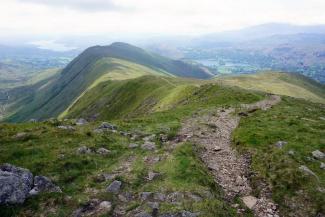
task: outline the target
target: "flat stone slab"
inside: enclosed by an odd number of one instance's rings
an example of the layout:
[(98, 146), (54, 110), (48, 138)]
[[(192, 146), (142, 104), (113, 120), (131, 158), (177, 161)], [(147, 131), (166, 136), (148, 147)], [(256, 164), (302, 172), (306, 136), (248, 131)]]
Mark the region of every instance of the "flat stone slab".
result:
[(257, 202), (257, 198), (253, 196), (246, 196), (241, 198), (244, 204), (250, 209), (251, 209), (255, 206)]

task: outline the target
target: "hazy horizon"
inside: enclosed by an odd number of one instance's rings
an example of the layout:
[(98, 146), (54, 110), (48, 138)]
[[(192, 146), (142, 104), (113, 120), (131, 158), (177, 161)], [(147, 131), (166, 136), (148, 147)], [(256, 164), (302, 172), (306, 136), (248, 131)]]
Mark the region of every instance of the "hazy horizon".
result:
[(1, 0), (0, 29), (0, 44), (12, 44), (34, 45), (42, 48), (68, 50), (77, 47), (73, 45), (69, 46), (61, 42), (62, 38), (73, 41), (73, 38), (81, 38), (78, 40), (93, 40), (95, 44), (99, 42), (114, 41), (139, 41), (149, 38), (176, 36), (189, 36), (202, 35), (210, 33), (242, 29), (247, 27), (269, 23), (283, 23), (295, 25), (320, 25), (325, 18), (325, 2), (320, 0), (262, 0), (235, 1), (231, 0), (195, 0), (190, 2), (185, 0), (174, 1), (170, 0), (144, 0), (138, 1), (130, 0), (24, 0)]

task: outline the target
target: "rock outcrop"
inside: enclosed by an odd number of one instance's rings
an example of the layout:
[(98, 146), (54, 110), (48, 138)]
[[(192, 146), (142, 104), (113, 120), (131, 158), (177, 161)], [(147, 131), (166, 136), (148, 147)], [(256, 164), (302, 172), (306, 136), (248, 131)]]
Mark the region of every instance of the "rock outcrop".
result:
[(29, 192), (29, 196), (30, 194), (31, 196), (39, 194), (41, 192), (62, 192), (60, 188), (60, 187), (57, 186), (53, 184), (53, 182), (48, 178), (44, 176), (35, 176), (34, 179), (34, 185), (33, 189)]
[(49, 178), (42, 176), (36, 176), (33, 179), (33, 174), (27, 169), (22, 168), (18, 167), (8, 164), (4, 164), (0, 166), (0, 204), (22, 204), (30, 196), (36, 195), (42, 192), (62, 192), (60, 188), (52, 183), (52, 182)]
[(0, 204), (19, 204), (23, 203), (28, 196), (33, 184), (33, 177), (32, 173), (28, 170), (23, 168), (13, 166), (9, 164), (5, 164), (0, 167)]

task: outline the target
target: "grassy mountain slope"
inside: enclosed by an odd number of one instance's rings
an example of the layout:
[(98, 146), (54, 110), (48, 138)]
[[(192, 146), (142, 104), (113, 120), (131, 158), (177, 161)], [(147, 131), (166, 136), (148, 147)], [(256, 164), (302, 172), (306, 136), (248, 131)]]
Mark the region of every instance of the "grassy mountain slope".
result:
[[(287, 97), (283, 97), (282, 102), (267, 112), (258, 111), (253, 115), (249, 117), (241, 119), (239, 126), (234, 133), (234, 147), (242, 153), (250, 153), (252, 156), (252, 169), (256, 172), (252, 179), (253, 187), (257, 193), (260, 189), (261, 180), (266, 180), (272, 187), (273, 199), (280, 205), (280, 209), (282, 216), (317, 216), (325, 213), (325, 199), (324, 195), (325, 181), (325, 175), (324, 170), (320, 167), (322, 160), (317, 160), (312, 157), (312, 151), (319, 150), (325, 153), (325, 120), (324, 122), (325, 113), (324, 104), (318, 104), (303, 100), (299, 100)], [(301, 165), (305, 165), (313, 171), (315, 175), (311, 176), (304, 174), (298, 169)], [(286, 141), (287, 143), (283, 148), (279, 148), (274, 144), (279, 141)]]
[(117, 42), (109, 46), (98, 46), (92, 47), (86, 50), (86, 53), (94, 57), (110, 57), (127, 60), (133, 62), (152, 68), (156, 70), (163, 70), (168, 72), (174, 75), (182, 77), (189, 77), (205, 79), (205, 78), (209, 78), (213, 75), (206, 69), (177, 60), (172, 60), (168, 58), (157, 55), (153, 53), (148, 52), (140, 48), (125, 43)]
[[(144, 76), (136, 79), (121, 81), (109, 81), (101, 83), (91, 90), (87, 92), (84, 96), (74, 103), (66, 113), (66, 117), (83, 117), (91, 119), (94, 118), (105, 120), (129, 117), (134, 117), (145, 114), (168, 110), (182, 105), (205, 106), (213, 102), (235, 103), (245, 99), (245, 94), (241, 95), (239, 88), (223, 87), (209, 82), (176, 78), (161, 77), (153, 76)], [(218, 97), (213, 97), (213, 91), (224, 93)], [(200, 91), (201, 95), (197, 92)], [(205, 88), (207, 92), (204, 92)]]
[[(72, 125), (74, 120), (58, 121), (48, 121), (37, 123), (0, 124), (0, 164), (7, 162), (30, 169), (34, 173), (48, 176), (63, 189), (64, 194), (44, 194), (28, 199), (24, 205), (13, 207), (0, 207), (0, 216), (71, 216), (73, 211), (85, 205), (90, 199), (97, 198), (112, 201), (113, 208), (124, 207), (129, 215), (123, 216), (135, 216), (130, 214), (138, 209), (148, 210), (147, 203), (139, 198), (141, 192), (157, 192), (167, 195), (175, 192), (198, 195), (193, 199), (186, 197), (186, 203), (172, 203), (167, 200), (159, 203), (159, 213), (174, 212), (184, 210), (199, 212), (204, 216), (210, 217), (217, 216), (236, 216), (236, 210), (222, 199), (222, 194), (219, 187), (215, 185), (208, 171), (196, 157), (196, 147), (189, 143), (184, 144), (173, 150), (162, 144), (159, 139), (159, 134), (165, 134), (172, 140), (181, 125), (181, 121), (197, 112), (201, 112), (218, 107), (234, 106), (240, 103), (250, 103), (262, 99), (264, 94), (245, 91), (239, 89), (210, 84), (206, 84), (199, 87), (193, 84), (177, 98), (169, 93), (180, 92), (176, 87), (172, 90), (172, 86), (182, 87), (184, 81), (151, 76), (146, 76), (136, 79), (120, 81), (107, 81), (93, 88), (89, 93), (93, 91), (92, 103), (106, 100), (111, 104), (111, 108), (103, 106), (97, 109), (102, 117), (115, 119), (112, 123), (117, 125), (119, 131), (128, 132), (139, 136), (135, 139), (112, 132), (100, 134), (94, 132), (101, 122), (91, 122), (85, 125), (75, 127), (75, 131), (67, 131), (56, 127), (60, 125)], [(123, 181), (121, 192), (129, 192), (135, 197), (129, 202), (124, 202), (104, 190), (112, 180), (100, 181), (99, 176), (104, 173), (118, 173), (117, 179)], [(154, 134), (157, 145), (157, 151), (153, 152), (139, 148), (133, 149), (127, 148), (130, 143), (142, 144), (143, 137)], [(94, 153), (87, 155), (81, 155), (77, 153), (77, 149), (84, 145), (96, 151), (100, 147), (108, 148), (111, 152), (107, 157)], [(159, 104), (152, 104), (148, 98), (164, 104), (178, 105), (159, 112), (146, 113)], [(161, 176), (151, 181), (146, 178), (149, 171), (160, 172)], [(113, 96), (107, 99), (99, 90), (109, 91)], [(157, 158), (161, 159), (156, 163), (149, 163), (144, 159)], [(27, 137), (19, 138), (14, 136), (19, 132), (25, 132)], [(72, 115), (78, 116), (82, 110), (73, 109)], [(118, 102), (119, 97), (128, 96), (124, 101)], [(142, 101), (143, 107), (139, 107), (137, 101)], [(156, 87), (163, 91), (151, 91)], [(250, 217), (250, 212), (246, 210), (245, 215)], [(86, 116), (91, 110), (81, 114)], [(147, 91), (143, 89), (153, 87)]]
[[(172, 60), (156, 55), (147, 52), (139, 48), (123, 43), (115, 43), (111, 45), (103, 47), (98, 46), (89, 48), (72, 61), (67, 67), (63, 69), (59, 76), (56, 76), (51, 83), (41, 89), (36, 89), (17, 103), (11, 105), (19, 110), (15, 109), (16, 113), (12, 115), (7, 119), (10, 121), (23, 121), (32, 118), (44, 118), (55, 117), (65, 111), (71, 103), (81, 97), (85, 92), (103, 81), (111, 79), (118, 80), (128, 79), (150, 74), (154, 75), (173, 76), (185, 76), (201, 78), (206, 78), (211, 76), (206, 70), (199, 67), (182, 62)], [(24, 101), (24, 104), (19, 103)]]
[[(264, 93), (221, 85), (215, 83), (168, 77), (147, 75), (133, 79), (104, 81), (89, 90), (71, 106), (65, 117), (71, 118), (84, 117), (90, 119), (95, 116), (100, 120), (108, 120), (118, 126), (118, 130), (139, 136), (134, 139), (112, 132), (97, 134), (94, 130), (100, 125), (100, 121), (94, 121), (82, 126), (75, 126), (74, 132), (56, 128), (60, 125), (73, 125), (73, 119), (61, 121), (48, 121), (37, 123), (0, 124), (0, 163), (10, 163), (31, 169), (34, 173), (48, 176), (63, 189), (63, 194), (44, 194), (28, 199), (24, 205), (13, 207), (0, 207), (0, 216), (70, 216), (73, 211), (85, 205), (90, 199), (97, 198), (111, 201), (114, 209), (121, 206), (125, 208), (129, 214), (139, 209), (149, 209), (144, 201), (139, 198), (140, 192), (157, 192), (165, 194), (176, 192), (192, 193), (204, 199), (199, 201), (188, 200), (184, 203), (160, 202), (159, 212), (163, 213), (184, 210), (199, 212), (203, 216), (252, 216), (249, 211), (237, 215), (236, 210), (223, 200), (221, 189), (215, 185), (208, 171), (196, 156), (198, 146), (186, 143), (173, 149), (159, 141), (160, 134), (167, 135), (169, 139), (174, 139), (183, 121), (194, 115), (202, 115), (223, 107), (236, 107), (241, 103), (252, 103), (265, 97)], [(320, 167), (320, 161), (311, 159), (311, 151), (318, 149), (324, 152), (324, 105), (283, 96), (283, 101), (268, 111), (257, 111), (242, 119), (238, 128), (233, 135), (235, 148), (242, 153), (248, 152), (252, 155), (253, 183), (257, 192), (260, 179), (268, 181), (273, 188), (273, 198), (279, 205), (283, 216), (314, 216), (324, 211), (323, 195), (318, 188), (324, 188), (324, 176)], [(110, 180), (102, 181), (98, 178), (101, 173), (118, 173), (117, 179), (122, 181), (122, 192), (129, 192), (136, 196), (131, 202), (122, 202), (115, 196), (103, 190), (112, 182)], [(132, 149), (127, 148), (130, 143), (143, 144), (143, 137), (154, 134), (157, 145), (157, 151), (151, 152), (140, 148)], [(103, 147), (112, 151), (108, 157), (99, 155), (94, 152), (88, 155), (77, 154), (77, 149), (84, 145), (94, 150)], [(308, 166), (318, 177), (303, 175), (298, 168), (301, 164)], [(146, 177), (149, 171), (160, 172), (162, 176), (149, 182)], [(288, 141), (287, 145), (281, 149), (275, 147), (274, 143), (280, 140)], [(159, 162), (151, 165), (145, 159), (159, 157)], [(26, 132), (26, 136), (22, 138), (15, 137), (16, 133)], [(289, 150), (294, 150), (294, 155), (287, 154)], [(239, 199), (238, 204), (243, 207)]]
[(325, 86), (314, 81), (304, 76), (292, 73), (268, 72), (259, 73), (246, 75), (234, 76), (218, 77), (217, 80), (226, 85), (242, 87), (242, 88), (267, 92), (276, 94), (289, 96), (297, 98), (302, 98), (316, 102), (325, 103)]

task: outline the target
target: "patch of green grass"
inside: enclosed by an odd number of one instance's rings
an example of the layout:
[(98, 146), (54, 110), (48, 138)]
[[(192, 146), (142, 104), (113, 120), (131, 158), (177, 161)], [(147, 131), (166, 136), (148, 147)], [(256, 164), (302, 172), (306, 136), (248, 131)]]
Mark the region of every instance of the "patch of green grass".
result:
[[(236, 216), (236, 212), (223, 200), (221, 191), (214, 181), (207, 169), (198, 158), (196, 147), (188, 142), (179, 146), (168, 155), (167, 158), (154, 165), (148, 167), (140, 161), (135, 162), (133, 172), (137, 174), (137, 178), (132, 182), (130, 184), (133, 191), (139, 192), (158, 192), (166, 194), (173, 192), (191, 192), (197, 195), (201, 195), (204, 199), (198, 202), (192, 201), (184, 201), (181, 205), (177, 205), (166, 202), (162, 202), (160, 205), (160, 213), (187, 210), (194, 212), (199, 212), (204, 216)], [(161, 173), (161, 176), (149, 182), (145, 178), (150, 170)], [(165, 152), (161, 151), (162, 157)]]
[[(1, 206), (0, 216), (18, 216), (18, 214), (33, 212), (36, 216), (47, 211), (48, 208), (55, 209), (55, 213), (49, 213), (44, 215), (49, 216), (69, 216), (73, 210), (77, 209), (80, 203), (88, 201), (89, 198), (96, 197), (96, 194), (87, 192), (86, 188), (95, 189), (104, 189), (106, 186), (100, 183), (96, 183), (93, 178), (97, 175), (103, 172), (109, 172), (119, 161), (122, 156), (128, 152), (126, 146), (128, 139), (114, 133), (102, 134), (95, 134), (91, 136), (86, 134), (96, 126), (92, 125), (78, 127), (76, 131), (69, 132), (65, 130), (59, 129), (51, 124), (46, 123), (3, 124), (0, 125), (0, 164), (5, 163), (10, 163), (17, 166), (28, 168), (35, 175), (42, 175), (50, 177), (61, 188), (64, 193), (63, 195), (50, 194), (42, 195), (28, 199), (23, 206), (7, 207)], [(77, 154), (77, 148), (84, 145), (94, 150), (103, 147), (111, 150), (110, 156), (103, 156), (93, 153), (86, 155)], [(33, 136), (23, 140), (19, 140), (15, 139), (15, 135), (20, 132), (24, 132)], [(71, 197), (68, 202), (64, 198), (67, 196)], [(51, 200), (53, 204), (48, 204)], [(61, 199), (54, 199), (57, 197)]]
[[(280, 209), (283, 215), (287, 216), (291, 213), (303, 213), (304, 216), (313, 216), (319, 213), (324, 213), (324, 193), (321, 193), (319, 188), (325, 188), (325, 175), (322, 169), (320, 169), (320, 161), (312, 158), (311, 151), (318, 150), (325, 152), (325, 124), (323, 119), (325, 116), (324, 104), (315, 104), (301, 100), (284, 97), (281, 103), (266, 111), (258, 111), (249, 117), (241, 119), (239, 126), (234, 133), (234, 141), (237, 149), (243, 152), (250, 152), (252, 155), (252, 168), (258, 175), (252, 179), (258, 192), (259, 180), (266, 180), (273, 188), (273, 199), (280, 205)], [(298, 169), (300, 165), (305, 165), (309, 168), (316, 174), (318, 178), (311, 176), (306, 176)], [(289, 143), (281, 149), (275, 146), (276, 141), (286, 141)], [(294, 151), (293, 155), (288, 154), (289, 151)]]
[(218, 77), (217, 80), (227, 85), (240, 87), (251, 90), (255, 90), (267, 92), (280, 95), (283, 95), (310, 100), (316, 102), (325, 103), (325, 89), (324, 85), (318, 83), (304, 76), (291, 73), (269, 72), (259, 73), (246, 75), (234, 76), (228, 76)]
[(189, 143), (186, 143), (181, 146), (176, 148), (172, 154), (162, 163), (158, 165), (155, 169), (168, 177), (169, 178), (162, 181), (165, 182), (164, 186), (175, 186), (178, 190), (185, 191), (195, 191), (201, 189), (216, 191), (216, 186), (214, 181), (212, 177), (208, 175), (207, 171), (201, 162), (197, 159), (196, 152), (193, 145)]

